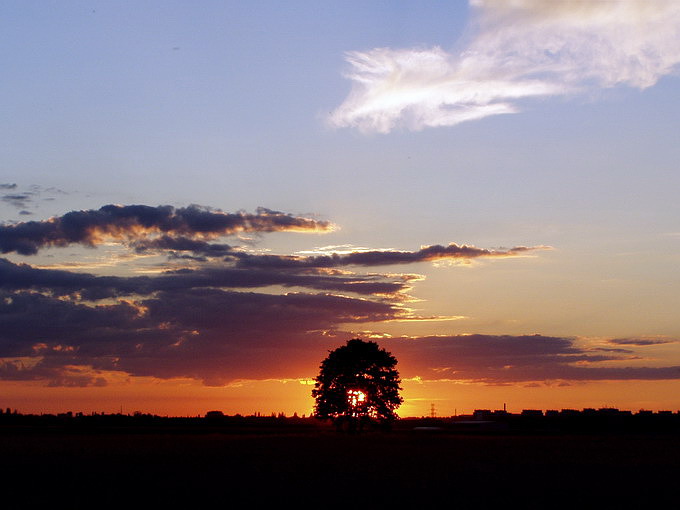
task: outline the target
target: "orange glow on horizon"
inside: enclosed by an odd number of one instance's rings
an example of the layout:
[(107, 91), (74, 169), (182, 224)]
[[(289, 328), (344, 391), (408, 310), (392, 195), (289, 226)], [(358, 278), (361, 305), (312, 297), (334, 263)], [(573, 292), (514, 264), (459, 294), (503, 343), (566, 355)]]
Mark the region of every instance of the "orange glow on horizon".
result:
[[(149, 377), (121, 377), (115, 380), (109, 379), (107, 386), (93, 387), (48, 387), (36, 382), (16, 381), (0, 381), (0, 407), (16, 409), (24, 414), (58, 413), (69, 411), (89, 413), (94, 412), (118, 413), (131, 414), (137, 411), (165, 416), (203, 416), (208, 410), (220, 410), (229, 415), (278, 414), (309, 416), (313, 410), (314, 400), (311, 396), (311, 387), (307, 379), (242, 380), (225, 386), (204, 386), (198, 381), (187, 379), (162, 380)], [(437, 416), (442, 417), (472, 413), (475, 409), (502, 409), (505, 402), (509, 412), (517, 413), (524, 409), (573, 409), (614, 407), (623, 410), (680, 411), (680, 381), (608, 381), (572, 384), (565, 386), (552, 386), (542, 383), (489, 386), (483, 384), (446, 381), (434, 381), (413, 378), (402, 381), (404, 402), (398, 410), (399, 417), (429, 416), (431, 404), (435, 404)], [(356, 394), (357, 404), (362, 403)]]

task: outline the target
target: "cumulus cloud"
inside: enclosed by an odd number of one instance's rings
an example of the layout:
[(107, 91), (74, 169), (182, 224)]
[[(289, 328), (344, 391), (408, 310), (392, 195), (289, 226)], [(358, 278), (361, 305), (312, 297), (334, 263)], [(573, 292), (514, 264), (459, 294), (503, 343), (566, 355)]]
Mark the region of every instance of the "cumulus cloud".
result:
[(309, 231), (327, 231), (333, 228), (329, 222), (296, 216), (259, 207), (255, 214), (242, 212), (228, 213), (194, 205), (184, 208), (175, 208), (171, 206), (121, 205), (106, 205), (97, 210), (75, 211), (43, 221), (34, 221), (0, 225), (0, 253), (16, 252), (23, 255), (35, 255), (41, 248), (74, 244), (94, 246), (109, 238), (135, 240), (155, 234), (190, 237), (211, 237), (236, 234), (242, 232)]
[(680, 61), (680, 3), (674, 0), (613, 0), (604, 2), (584, 0), (471, 0), (474, 34), (462, 50), (452, 53), (439, 47), (410, 49), (378, 48), (347, 53), (350, 68), (347, 77), (354, 83), (350, 96), (330, 115), (330, 123), (338, 127), (354, 127), (364, 131), (386, 133), (395, 128), (422, 129), (426, 127), (447, 126), (492, 115), (518, 112), (522, 99), (579, 94), (598, 89), (621, 85), (643, 89), (654, 85), (660, 78), (673, 72)]

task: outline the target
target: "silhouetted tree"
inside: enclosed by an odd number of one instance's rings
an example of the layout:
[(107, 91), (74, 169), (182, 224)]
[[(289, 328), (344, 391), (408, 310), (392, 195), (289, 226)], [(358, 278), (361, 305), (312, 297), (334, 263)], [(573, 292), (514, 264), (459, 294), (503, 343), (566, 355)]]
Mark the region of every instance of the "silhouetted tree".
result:
[(396, 367), (397, 361), (393, 355), (378, 346), (376, 342), (351, 339), (346, 345), (333, 350), (321, 364), (312, 395), (316, 399), (315, 410), (315, 417), (332, 419), (340, 429), (345, 423), (350, 430), (372, 419), (385, 424), (397, 418), (395, 411), (403, 401), (399, 394), (401, 381)]

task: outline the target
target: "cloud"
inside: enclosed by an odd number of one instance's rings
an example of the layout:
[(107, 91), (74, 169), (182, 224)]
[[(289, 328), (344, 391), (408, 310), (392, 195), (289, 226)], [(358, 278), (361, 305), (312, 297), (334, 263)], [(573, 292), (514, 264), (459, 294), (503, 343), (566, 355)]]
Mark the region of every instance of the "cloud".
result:
[(424, 247), (417, 251), (378, 250), (353, 252), (346, 254), (337, 254), (302, 257), (298, 256), (256, 255), (244, 253), (238, 253), (233, 255), (238, 261), (238, 267), (264, 267), (281, 269), (292, 268), (328, 268), (351, 265), (366, 266), (375, 266), (411, 263), (452, 259), (471, 259), (483, 257), (512, 257), (536, 250), (551, 249), (546, 246), (540, 246), (528, 247), (520, 246), (504, 250), (491, 250), (464, 245), (459, 246), (453, 242), (446, 246), (436, 245)]
[[(422, 277), (416, 275), (349, 271), (344, 266), (371, 267), (448, 260), (521, 256), (543, 246), (491, 250), (455, 244), (427, 246), (415, 251), (357, 249), (322, 255), (266, 255), (249, 253), (229, 244), (210, 241), (217, 237), (241, 232), (328, 231), (332, 224), (260, 208), (255, 214), (223, 212), (195, 206), (187, 208), (109, 205), (96, 210), (73, 212), (47, 220), (0, 226), (0, 248), (30, 255), (44, 248), (77, 244), (96, 246), (111, 238), (134, 253), (160, 253), (202, 259), (178, 270), (171, 262), (159, 273), (138, 276), (100, 275), (71, 270), (40, 268), (0, 258), (0, 379), (42, 381), (50, 385), (74, 386), (103, 385), (110, 371), (157, 378), (190, 377), (208, 384), (224, 384), (237, 379), (256, 379), (309, 377), (329, 348), (353, 335), (345, 329), (401, 321), (461, 319), (457, 316), (420, 317), (407, 307), (409, 286)], [(446, 337), (383, 338), (383, 342), (401, 359), (405, 376), (466, 380), (496, 384), (542, 381), (679, 378), (677, 367), (631, 367), (640, 360), (632, 348), (662, 342), (657, 339), (611, 339), (610, 344), (627, 346), (583, 348), (568, 338), (540, 336), (455, 335)]]
[[(94, 305), (53, 295), (30, 291), (0, 292), (0, 357), (6, 360), (0, 368), (0, 379), (23, 380), (43, 380), (52, 385), (82, 385), (102, 384), (100, 372), (118, 371), (133, 375), (163, 378), (190, 377), (211, 385), (221, 385), (237, 379), (264, 379), (274, 377), (309, 377), (328, 350), (355, 335), (342, 329), (347, 326), (390, 322), (409, 313), (392, 300), (357, 298), (321, 293), (298, 292), (281, 294), (257, 292), (239, 292), (211, 287), (178, 287), (146, 295)], [(400, 371), (405, 378), (418, 376), (428, 380), (455, 380), (494, 384), (510, 384), (540, 381), (651, 380), (680, 379), (680, 366), (639, 367), (639, 356), (629, 349), (604, 350), (580, 346), (574, 339), (541, 335), (476, 335), (382, 338), (380, 343), (400, 360)]]
[(0, 360), (0, 379), (3, 380), (25, 381), (29, 380), (36, 381), (47, 381), (47, 386), (54, 387), (58, 387), (63, 386), (68, 387), (107, 386), (107, 380), (96, 372), (85, 367), (73, 366), (64, 366), (58, 365), (54, 367), (50, 367), (48, 363), (40, 362), (38, 364), (30, 363), (26, 366), (21, 359), (5, 360)]
[(612, 339), (608, 341), (613, 344), (622, 345), (645, 346), (672, 343), (676, 340), (657, 338), (621, 338), (619, 339)]
[(23, 193), (7, 194), (0, 196), (0, 200), (20, 209), (25, 210), (33, 200), (33, 194), (28, 192)]
[(109, 238), (128, 240), (142, 239), (150, 235), (159, 234), (189, 237), (212, 237), (235, 234), (241, 232), (310, 231), (329, 231), (334, 227), (328, 222), (305, 218), (263, 208), (259, 208), (255, 214), (242, 212), (228, 213), (194, 205), (184, 208), (175, 208), (171, 206), (121, 205), (106, 205), (97, 210), (75, 211), (43, 221), (34, 221), (0, 225), (0, 253), (16, 252), (23, 255), (35, 255), (41, 248), (74, 244), (94, 246)]
[[(252, 254), (226, 243), (210, 242), (216, 237), (244, 232), (328, 231), (332, 224), (260, 208), (255, 214), (223, 212), (195, 206), (187, 208), (109, 205), (97, 210), (77, 211), (47, 220), (0, 226), (0, 248), (30, 254), (47, 247), (74, 244), (97, 246), (111, 238), (133, 253), (165, 253), (175, 257), (201, 258), (204, 262), (190, 261), (180, 270), (170, 260), (160, 272), (142, 276), (89, 274), (75, 270), (40, 268), (0, 258), (0, 379), (42, 381), (50, 385), (81, 386), (106, 384), (107, 372), (163, 378), (187, 377), (218, 385), (239, 379), (257, 379), (310, 377), (329, 349), (354, 335), (348, 329), (363, 330), (394, 321), (453, 320), (460, 316), (420, 317), (407, 307), (407, 291), (421, 276), (396, 273), (365, 273), (355, 268), (474, 258), (521, 256), (542, 246), (490, 250), (466, 245), (432, 245), (413, 251), (363, 249), (310, 256)], [(642, 367), (635, 348), (667, 341), (662, 339), (612, 339), (609, 346), (584, 347), (569, 338), (542, 336), (451, 335), (446, 337), (384, 338), (381, 342), (400, 359), (404, 377), (463, 380), (494, 384), (624, 379), (680, 379), (679, 367)]]
[(116, 370), (135, 375), (146, 375), (164, 378), (175, 377), (192, 377), (213, 384), (222, 384), (237, 378), (263, 378), (289, 375), (306, 376), (304, 366), (314, 366), (323, 355), (327, 346), (323, 341), (323, 331), (333, 330), (343, 323), (379, 322), (399, 315), (402, 311), (392, 303), (324, 294), (292, 293), (277, 295), (253, 292), (235, 292), (216, 289), (190, 289), (178, 291), (162, 291), (151, 297), (92, 306), (37, 293), (14, 293), (0, 297), (0, 358), (28, 357), (39, 361), (23, 371), (6, 366), (0, 377), (35, 379), (45, 368), (50, 367), (49, 380), (55, 380), (56, 367), (90, 367), (95, 370)]
[(11, 290), (31, 290), (45, 292), (55, 296), (67, 296), (90, 301), (136, 295), (146, 295), (161, 291), (177, 291), (196, 288), (252, 288), (272, 286), (299, 287), (318, 290), (348, 292), (366, 295), (391, 295), (407, 290), (411, 275), (372, 275), (307, 273), (303, 274), (257, 269), (241, 269), (229, 267), (210, 266), (191, 269), (169, 270), (153, 276), (102, 276), (65, 270), (36, 268), (27, 264), (16, 264), (0, 257), (0, 289)]
[(674, 0), (614, 0), (605, 2), (581, 0), (471, 0), (473, 35), (461, 51), (450, 53), (439, 47), (410, 49), (375, 48), (371, 50), (349, 52), (346, 57), (350, 67), (347, 77), (354, 83), (350, 95), (330, 116), (330, 123), (337, 127), (353, 127), (368, 132), (386, 133), (396, 128), (419, 130), (427, 127), (448, 126), (493, 115), (519, 112), (521, 100), (541, 97), (583, 94), (593, 90), (621, 85), (642, 89), (652, 86), (662, 77), (675, 71), (680, 60), (680, 3)]
[(245, 252), (228, 244), (209, 242), (213, 238), (247, 232), (261, 233), (286, 231), (307, 232), (329, 232), (336, 227), (330, 222), (297, 216), (260, 207), (254, 215), (244, 212), (228, 213), (194, 205), (184, 208), (175, 208), (171, 206), (121, 205), (106, 205), (97, 210), (74, 211), (42, 221), (29, 221), (0, 225), (0, 252), (35, 256), (41, 249), (79, 244), (92, 247), (113, 240), (125, 243), (137, 253), (166, 253), (172, 258), (183, 258), (202, 261), (217, 257), (232, 261), (240, 268), (282, 269), (328, 268), (353, 265), (362, 266), (377, 266), (443, 260), (520, 256), (531, 251), (551, 249), (547, 246), (518, 246), (508, 249), (492, 250), (454, 243), (426, 246), (416, 251), (380, 250), (363, 250), (325, 255), (298, 256), (288, 255), (262, 255)]
[[(133, 241), (129, 244), (138, 253), (143, 253), (163, 251), (167, 251), (173, 258), (191, 258), (204, 261), (211, 257), (223, 257), (233, 252), (233, 248), (226, 244), (212, 243), (202, 240), (188, 238), (183, 236), (173, 237), (166, 235), (153, 239), (142, 239)], [(180, 252), (190, 252), (195, 255), (189, 256), (185, 255)]]
[(652, 380), (680, 379), (680, 366), (647, 367), (641, 366), (611, 366), (611, 362), (630, 364), (640, 358), (631, 351), (602, 354), (600, 350), (578, 346), (573, 339), (538, 335), (511, 336), (507, 335), (467, 335), (384, 339), (383, 343), (399, 360), (405, 377), (418, 375), (426, 379), (450, 379), (480, 382), (490, 384), (541, 381)]
[[(313, 268), (329, 268), (354, 265), (359, 266), (376, 266), (456, 259), (466, 260), (483, 257), (488, 258), (496, 258), (520, 256), (532, 251), (552, 249), (548, 246), (535, 246), (531, 247), (519, 246), (508, 249), (491, 250), (453, 243), (445, 246), (439, 245), (426, 246), (417, 251), (375, 250), (366, 249), (319, 255), (302, 256), (292, 255), (256, 254), (234, 249), (229, 245), (179, 237), (164, 236), (154, 239), (144, 239), (130, 242), (137, 253), (160, 252), (167, 251), (172, 258), (185, 258), (202, 261), (206, 261), (210, 258), (220, 257), (235, 261), (238, 267), (247, 268), (266, 268), (279, 270)], [(182, 252), (191, 252), (191, 256)]]
[[(261, 208), (256, 214), (223, 212), (195, 206), (183, 208), (137, 206), (106, 206), (96, 210), (74, 212), (43, 221), (0, 226), (0, 247), (29, 255), (43, 248), (76, 243), (97, 246), (105, 239), (113, 239), (133, 253), (168, 253), (174, 256), (204, 257), (204, 262), (189, 261), (181, 270), (169, 261), (160, 272), (149, 275), (98, 275), (70, 270), (41, 268), (0, 258), (0, 379), (42, 381), (51, 385), (79, 386), (105, 384), (108, 372), (163, 378), (190, 377), (208, 384), (224, 384), (237, 379), (256, 379), (309, 377), (330, 348), (353, 335), (346, 329), (362, 330), (393, 321), (454, 320), (460, 316), (421, 317), (408, 308), (407, 290), (421, 277), (408, 274), (351, 272), (343, 266), (370, 267), (452, 259), (521, 256), (542, 246), (492, 250), (457, 244), (427, 246), (415, 251), (365, 249), (327, 255), (294, 256), (252, 254), (229, 244), (210, 242), (214, 237), (242, 232), (327, 231), (332, 224)], [(402, 361), (405, 375), (478, 381), (491, 384), (551, 380), (583, 380), (603, 378), (677, 378), (674, 367), (650, 368), (613, 368), (602, 363), (632, 363), (638, 358), (632, 348), (602, 347), (590, 350), (577, 346), (572, 339), (555, 337), (470, 335), (442, 337), (384, 338), (384, 342)], [(611, 344), (632, 343), (618, 339)]]
[(69, 193), (57, 188), (52, 187), (46, 188), (36, 185), (31, 185), (22, 189), (15, 183), (0, 183), (0, 191), (5, 190), (13, 192), (0, 195), (0, 201), (20, 210), (18, 214), (21, 216), (33, 215), (35, 211), (39, 209), (41, 201), (52, 201), (56, 200), (55, 196), (59, 196), (68, 195)]

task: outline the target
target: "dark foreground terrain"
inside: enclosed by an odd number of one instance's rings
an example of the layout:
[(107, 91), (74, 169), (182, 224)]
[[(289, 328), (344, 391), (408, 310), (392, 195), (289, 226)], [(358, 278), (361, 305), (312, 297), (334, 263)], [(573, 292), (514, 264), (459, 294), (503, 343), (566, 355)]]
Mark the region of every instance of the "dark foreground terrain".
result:
[(629, 508), (670, 499), (676, 509), (680, 466), (680, 434), (576, 434), (455, 433), (404, 428), (387, 433), (371, 432), (357, 435), (339, 434), (330, 428), (246, 430), (240, 429), (90, 429), (17, 427), (0, 430), (0, 449), (2, 501), (19, 501), (4, 508), (29, 508), (62, 500), (71, 508), (120, 507), (124, 506), (221, 507), (268, 504), (321, 507), (381, 508), (387, 506), (425, 508), (437, 506), (488, 508), (520, 501), (523, 508), (558, 508), (577, 504), (587, 508), (598, 502), (611, 509), (617, 503)]

